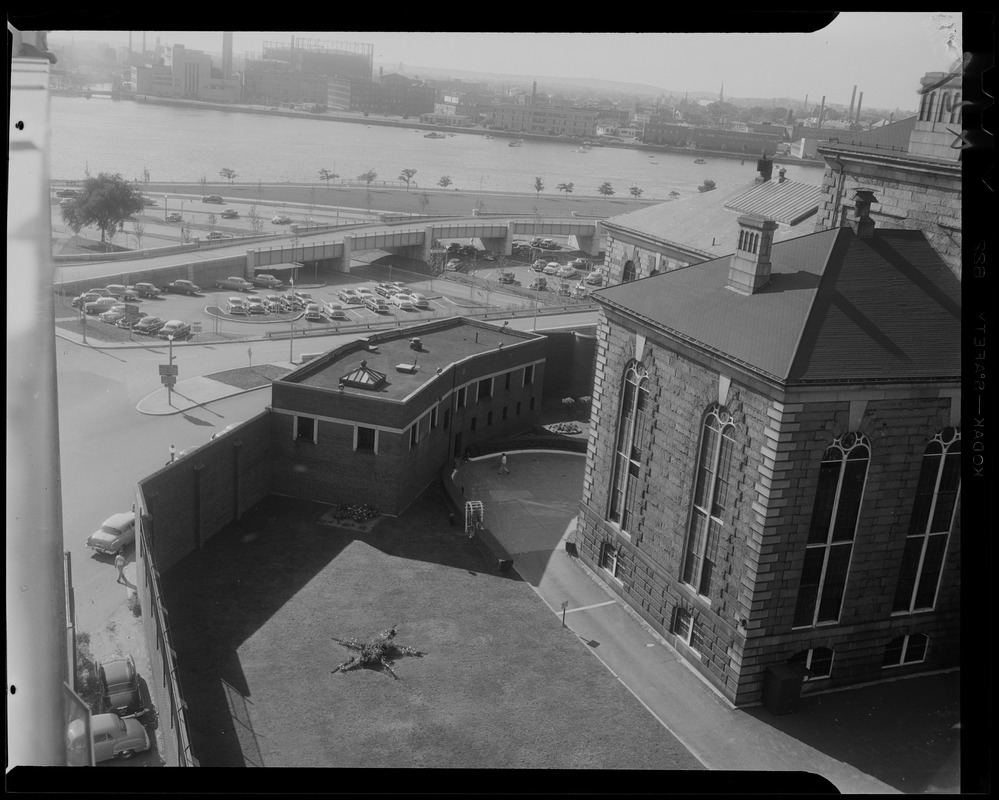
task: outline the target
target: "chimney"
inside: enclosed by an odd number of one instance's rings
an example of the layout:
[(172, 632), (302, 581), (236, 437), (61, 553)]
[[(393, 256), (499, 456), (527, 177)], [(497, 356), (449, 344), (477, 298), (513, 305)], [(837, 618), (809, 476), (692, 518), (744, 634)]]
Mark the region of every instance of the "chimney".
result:
[(786, 169), (782, 166), (778, 171), (778, 183), (783, 183), (786, 179), (785, 174), (786, 176)]
[(773, 162), (768, 159), (766, 153), (764, 153), (761, 159), (758, 160), (757, 165), (757, 169), (761, 176), (764, 183), (771, 180), (773, 168)]
[(744, 295), (754, 294), (769, 283), (771, 270), (771, 251), (774, 233), (778, 224), (772, 220), (752, 215), (743, 215), (738, 218), (739, 231), (737, 248), (730, 261), (727, 288)]
[(873, 238), (876, 223), (870, 218), (871, 204), (878, 202), (873, 192), (869, 190), (857, 190), (854, 198), (854, 217), (849, 223), (858, 238), (867, 239)]
[(856, 96), (857, 85), (853, 85), (853, 92), (851, 96), (851, 100), (848, 115), (848, 120), (853, 120), (853, 113)]
[(860, 93), (857, 104), (856, 115), (853, 122), (859, 122), (860, 112), (864, 94), (865, 93), (861, 92)]
[(824, 115), (825, 97), (823, 95), (818, 119), (817, 127), (821, 128)]

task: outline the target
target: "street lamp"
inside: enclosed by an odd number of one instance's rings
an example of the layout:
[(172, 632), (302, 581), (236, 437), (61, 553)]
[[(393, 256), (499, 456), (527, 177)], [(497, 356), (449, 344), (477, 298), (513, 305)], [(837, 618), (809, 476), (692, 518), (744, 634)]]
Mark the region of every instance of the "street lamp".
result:
[[(174, 338), (174, 334), (170, 334), (166, 337), (169, 343), (169, 358), (168, 363), (172, 366), (173, 362), (172, 345)], [(172, 387), (171, 383), (167, 383), (168, 395), (168, 405), (172, 407)], [(171, 444), (171, 450), (174, 448)], [(173, 378), (171, 374), (170, 378)]]
[(164, 193), (163, 197), (164, 201), (164, 221), (168, 221), (168, 195)]
[(175, 461), (176, 453), (176, 448), (174, 444), (170, 444), (169, 449), (169, 453), (170, 459), (169, 463), (173, 463)]

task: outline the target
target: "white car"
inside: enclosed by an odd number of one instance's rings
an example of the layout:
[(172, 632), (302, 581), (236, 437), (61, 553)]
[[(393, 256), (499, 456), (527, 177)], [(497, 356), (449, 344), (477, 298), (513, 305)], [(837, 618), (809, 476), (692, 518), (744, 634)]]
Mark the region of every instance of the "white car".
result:
[(402, 293), (398, 293), (393, 296), (393, 302), (400, 310), (411, 310), (415, 311), (416, 309), (415, 303), (411, 295)]
[(572, 265), (564, 265), (557, 270), (556, 277), (569, 279), (578, 277), (579, 273)]
[(417, 309), (425, 309), (430, 307), (429, 300), (422, 294), (415, 293), (411, 295), (413, 302)]
[(230, 315), (248, 315), (248, 310), (246, 302), (242, 297), (229, 297), (227, 300), (227, 310)]
[(103, 522), (100, 528), (88, 537), (86, 544), (96, 552), (108, 555), (116, 555), (135, 540), (135, 512), (122, 512), (111, 516)]
[(326, 315), (330, 320), (341, 320), (348, 319), (346, 311), (343, 305), (340, 303), (332, 301), (326, 301), (324, 306)]
[(279, 214), (272, 218), (272, 224), (278, 224), (280, 225), (291, 224), (292, 220), (289, 216), (283, 214)]
[(361, 287), (354, 290), (357, 296), (361, 298), (362, 302), (366, 299), (377, 297), (376, 296), (375, 292), (371, 289), (367, 287)]
[(324, 317), (323, 316), (322, 309), (318, 303), (310, 303), (306, 305), (304, 316), (307, 321), (323, 321)]
[(560, 269), (560, 265), (556, 262), (548, 262), (542, 270), (543, 273), (549, 275), (556, 275)]

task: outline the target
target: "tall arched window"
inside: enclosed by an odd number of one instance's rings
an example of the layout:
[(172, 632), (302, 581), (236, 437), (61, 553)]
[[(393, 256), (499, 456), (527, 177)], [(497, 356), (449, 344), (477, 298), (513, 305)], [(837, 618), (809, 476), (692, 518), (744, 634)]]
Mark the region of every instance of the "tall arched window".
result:
[(733, 480), (735, 443), (733, 438), (734, 428), (731, 416), (723, 407), (715, 403), (708, 412), (702, 429), (701, 444), (696, 470), (693, 506), (683, 565), (682, 580), (695, 588), (699, 595), (708, 596), (717, 560), (718, 545), (723, 525), (723, 516), (728, 510)]
[(627, 370), (623, 388), (617, 433), (609, 515), (610, 520), (617, 523), (625, 533), (629, 530), (634, 514), (643, 455), (645, 451), (649, 399), (647, 372), (641, 364), (633, 363)]
[(629, 260), (624, 263), (622, 278), (622, 282), (630, 282), (636, 280), (636, 266), (634, 262)]
[(909, 529), (903, 554), (899, 579), (892, 609), (893, 613), (908, 613), (930, 609), (934, 607), (949, 536), (955, 514), (961, 481), (961, 436), (959, 428), (949, 427), (936, 435), (924, 451)]
[(848, 433), (835, 441), (823, 454), (793, 623), (795, 627), (838, 621), (852, 552), (852, 548), (870, 457), (869, 441), (862, 434)]

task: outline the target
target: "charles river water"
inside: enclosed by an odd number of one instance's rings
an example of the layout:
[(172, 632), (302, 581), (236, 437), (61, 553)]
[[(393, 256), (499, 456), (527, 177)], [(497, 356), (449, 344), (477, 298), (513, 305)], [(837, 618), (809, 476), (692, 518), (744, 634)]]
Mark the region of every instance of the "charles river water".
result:
[[(573, 194), (596, 196), (598, 186), (609, 181), (617, 197), (629, 197), (632, 185), (642, 190), (641, 198), (666, 200), (674, 190), (683, 198), (695, 193), (706, 178), (714, 181), (719, 190), (731, 189), (756, 177), (756, 154), (733, 158), (707, 158), (705, 164), (694, 164), (696, 154), (655, 152), (626, 148), (594, 147), (582, 153), (580, 145), (564, 141), (525, 141), (521, 147), (509, 147), (508, 139), (458, 133), (442, 139), (424, 138), (428, 130), (350, 122), (157, 105), (148, 103), (54, 96), (51, 100), (51, 179), (81, 179), (86, 171), (119, 173), (126, 179), (141, 180), (145, 168), (153, 182), (196, 182), (202, 175), (218, 183), (223, 166), (237, 171), (236, 182), (319, 184), (321, 168), (337, 172), (345, 181), (373, 169), (377, 174), (376, 184), (403, 185), (397, 181), (403, 169), (416, 169), (412, 187), (438, 190), (441, 176), (450, 176), (454, 189), (470, 194), (494, 192), (534, 193), (537, 176), (543, 181), (543, 195), (560, 195), (557, 184), (574, 183)], [(816, 186), (821, 183), (822, 167), (792, 165), (786, 177)]]

